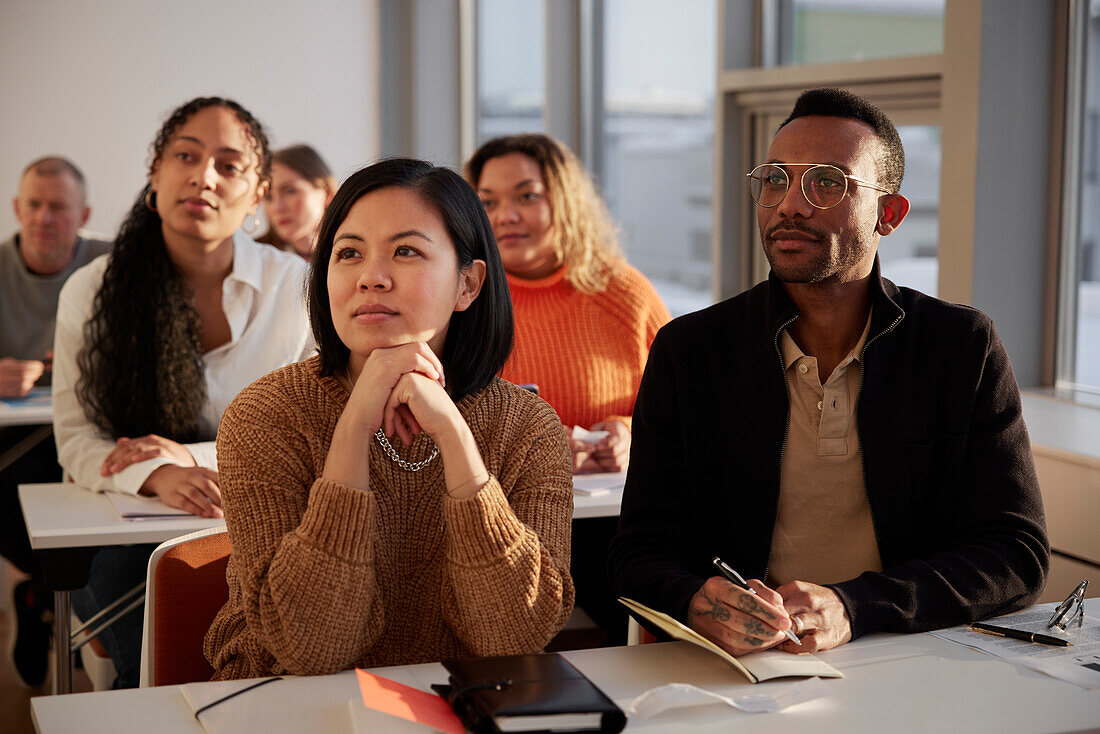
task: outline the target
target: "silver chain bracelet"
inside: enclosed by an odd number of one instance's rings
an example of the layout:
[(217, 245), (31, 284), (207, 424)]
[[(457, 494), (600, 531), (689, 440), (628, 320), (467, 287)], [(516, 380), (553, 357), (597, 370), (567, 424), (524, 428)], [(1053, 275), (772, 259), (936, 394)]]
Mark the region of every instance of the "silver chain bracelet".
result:
[(421, 461), (413, 463), (402, 459), (383, 432), (380, 427), (375, 435), (379, 444), (392, 461), (398, 464), (401, 469), (412, 472), (418, 472), (437, 457), (439, 453), (438, 447), (433, 443), (433, 450), (430, 456)]

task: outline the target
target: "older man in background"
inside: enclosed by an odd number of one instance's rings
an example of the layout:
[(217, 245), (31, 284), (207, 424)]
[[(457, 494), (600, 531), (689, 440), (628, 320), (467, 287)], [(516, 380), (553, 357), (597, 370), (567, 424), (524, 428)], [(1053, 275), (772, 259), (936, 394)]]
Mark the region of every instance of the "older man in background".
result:
[[(57, 155), (37, 159), (24, 169), (13, 205), (21, 230), (0, 245), (0, 398), (21, 398), (37, 385), (48, 385), (58, 294), (70, 274), (112, 248), (110, 243), (80, 236), (79, 230), (89, 218), (84, 176), (73, 163)], [(14, 655), (15, 667), (28, 685), (39, 686), (46, 676), (51, 598), (41, 579), (41, 571), (29, 545), (16, 491), (19, 483), (57, 481), (62, 478), (52, 434), (34, 442), (36, 426), (0, 428), (0, 553), (31, 577), (15, 587), (15, 607), (18, 629)]]

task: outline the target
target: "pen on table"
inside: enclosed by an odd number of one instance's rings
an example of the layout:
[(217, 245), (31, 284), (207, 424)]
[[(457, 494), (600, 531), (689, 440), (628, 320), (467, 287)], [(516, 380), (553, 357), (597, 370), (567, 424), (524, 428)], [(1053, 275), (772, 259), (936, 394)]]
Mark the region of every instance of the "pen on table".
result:
[[(720, 557), (716, 556), (712, 559), (713, 565), (718, 569), (727, 580), (754, 595), (758, 593), (750, 587), (746, 581), (737, 571), (727, 564)], [(791, 641), (798, 645), (802, 644), (798, 637), (789, 629), (783, 632)]]
[(971, 623), (970, 628), (975, 631), (1035, 643), (1054, 646), (1073, 646), (1070, 642), (1064, 639), (1046, 635), (982, 623)]

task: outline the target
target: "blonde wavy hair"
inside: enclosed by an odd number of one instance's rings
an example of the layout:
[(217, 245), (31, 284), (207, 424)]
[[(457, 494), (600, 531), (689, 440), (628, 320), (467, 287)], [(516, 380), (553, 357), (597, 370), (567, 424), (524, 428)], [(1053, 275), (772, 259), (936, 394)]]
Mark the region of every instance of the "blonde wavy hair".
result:
[(547, 192), (552, 214), (551, 235), (559, 259), (565, 266), (564, 280), (579, 292), (590, 295), (602, 292), (613, 274), (621, 267), (624, 261), (618, 242), (618, 230), (592, 180), (580, 161), (567, 146), (548, 136), (539, 134), (521, 134), (492, 139), (480, 147), (466, 164), (465, 173), (468, 181), (476, 190), (484, 167), (489, 160), (513, 153), (525, 154), (538, 164)]

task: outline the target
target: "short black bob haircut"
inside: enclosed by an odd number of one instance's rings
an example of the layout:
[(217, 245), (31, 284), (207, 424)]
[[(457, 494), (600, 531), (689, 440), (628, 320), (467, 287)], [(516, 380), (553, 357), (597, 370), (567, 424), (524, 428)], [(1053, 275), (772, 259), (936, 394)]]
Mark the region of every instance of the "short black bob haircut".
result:
[(882, 143), (885, 155), (880, 162), (881, 185), (894, 193), (898, 193), (904, 175), (905, 157), (902, 142), (894, 124), (882, 110), (862, 97), (848, 91), (835, 88), (818, 88), (805, 91), (798, 98), (792, 111), (780, 128), (797, 118), (811, 116), (828, 116), (859, 120), (871, 126)]
[(512, 305), (505, 273), (491, 226), (481, 202), (472, 188), (456, 172), (415, 159), (394, 158), (381, 161), (356, 172), (343, 183), (326, 209), (319, 230), (308, 287), (308, 304), (311, 325), (321, 360), (321, 375), (336, 375), (346, 371), (350, 352), (335, 331), (330, 306), (327, 279), (335, 235), (354, 204), (365, 195), (384, 188), (397, 187), (416, 193), (440, 214), (454, 246), (460, 271), (465, 271), (476, 258), (486, 262), (486, 279), (478, 296), (466, 310), (452, 314), (442, 354), (438, 355), (445, 371), (450, 396), (455, 401), (484, 389), (500, 371), (511, 353), (514, 335)]

